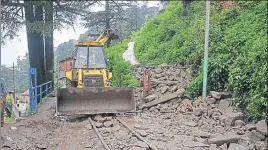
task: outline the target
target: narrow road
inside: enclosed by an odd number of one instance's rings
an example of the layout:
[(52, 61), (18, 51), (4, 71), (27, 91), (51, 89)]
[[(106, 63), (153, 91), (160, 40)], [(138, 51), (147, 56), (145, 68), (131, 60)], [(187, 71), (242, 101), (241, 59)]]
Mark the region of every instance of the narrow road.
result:
[(133, 65), (140, 64), (136, 58), (135, 59), (134, 52), (134, 42), (129, 42), (128, 44), (128, 48), (126, 50), (123, 54), (123, 58), (131, 64)]

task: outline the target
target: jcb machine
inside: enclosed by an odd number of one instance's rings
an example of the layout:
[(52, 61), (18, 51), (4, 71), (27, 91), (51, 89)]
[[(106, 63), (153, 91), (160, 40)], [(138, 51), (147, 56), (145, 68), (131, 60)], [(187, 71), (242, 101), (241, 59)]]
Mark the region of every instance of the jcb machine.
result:
[(91, 41), (81, 42), (76, 43), (76, 49), (74, 54), (73, 61), (70, 62), (71, 68), (70, 70), (65, 72), (65, 78), (71, 83), (64, 88), (58, 89), (57, 94), (57, 105), (56, 107), (57, 115), (73, 115), (90, 114), (113, 113), (122, 113), (131, 112), (135, 111), (134, 93), (134, 89), (129, 87), (120, 88), (118, 87), (111, 87), (112, 73), (108, 69), (107, 60), (104, 53), (104, 47), (105, 43), (109, 40), (118, 38), (116, 34), (114, 34), (112, 30), (105, 30), (95, 41)]

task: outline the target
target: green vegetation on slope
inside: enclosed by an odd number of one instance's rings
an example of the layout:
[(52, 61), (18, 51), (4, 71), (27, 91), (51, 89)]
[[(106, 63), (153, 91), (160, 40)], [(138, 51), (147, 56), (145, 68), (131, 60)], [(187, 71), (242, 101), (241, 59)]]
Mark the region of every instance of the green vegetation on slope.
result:
[(118, 87), (124, 87), (128, 86), (129, 87), (133, 87), (137, 86), (137, 81), (134, 77), (132, 73), (133, 71), (133, 66), (132, 66), (127, 62), (123, 59), (123, 54), (128, 45), (128, 42), (130, 42), (126, 40), (122, 42), (122, 44), (119, 43), (105, 49), (106, 55), (109, 60), (109, 70), (113, 73), (112, 82), (113, 86)]
[[(233, 8), (229, 9), (223, 9), (218, 1), (214, 1), (211, 6), (210, 27), (209, 60), (208, 85), (208, 91), (215, 90), (219, 91), (226, 90), (233, 92), (234, 96), (240, 99), (240, 105), (255, 118), (259, 118), (265, 115), (265, 110), (268, 105), (268, 100), (263, 98), (262, 94), (268, 90), (267, 85), (267, 75), (268, 77), (267, 65), (267, 1), (241, 2), (236, 2)], [(204, 47), (205, 2), (201, 1), (193, 1), (187, 9), (187, 15), (183, 15), (185, 11), (181, 2), (175, 2), (170, 2), (169, 7), (161, 14), (151, 19), (140, 31), (135, 34), (135, 55), (141, 63), (148, 64), (173, 63), (189, 64), (193, 67), (195, 79), (189, 85), (186, 92), (193, 97), (201, 95), (202, 85), (202, 63)]]

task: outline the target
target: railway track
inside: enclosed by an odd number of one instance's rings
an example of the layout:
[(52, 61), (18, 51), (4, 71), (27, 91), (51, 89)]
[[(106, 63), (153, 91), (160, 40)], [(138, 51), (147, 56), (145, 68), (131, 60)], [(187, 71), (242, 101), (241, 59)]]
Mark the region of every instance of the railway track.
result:
[[(133, 129), (124, 121), (119, 117), (115, 117), (115, 120), (129, 131), (134, 135), (140, 140), (138, 141), (144, 142), (147, 146), (148, 144), (149, 149), (152, 150), (157, 150), (157, 148), (148, 141), (137, 132)], [(89, 117), (89, 121), (98, 137), (102, 144), (105, 150), (111, 150), (115, 149), (112, 144), (107, 144), (110, 142), (105, 142), (105, 140), (103, 136), (102, 135), (99, 130), (101, 128), (97, 128), (93, 120)], [(125, 143), (125, 144), (122, 145), (129, 145)], [(114, 133), (115, 135), (116, 138), (116, 133)]]

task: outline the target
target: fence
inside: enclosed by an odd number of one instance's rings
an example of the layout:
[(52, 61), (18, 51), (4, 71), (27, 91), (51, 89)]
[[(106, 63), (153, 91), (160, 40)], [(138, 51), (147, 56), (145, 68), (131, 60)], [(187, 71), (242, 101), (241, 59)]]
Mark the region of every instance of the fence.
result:
[(37, 84), (37, 69), (35, 68), (30, 68), (28, 73), (29, 75), (29, 98), (30, 104), (29, 109), (30, 113), (37, 113), (38, 111), (38, 103), (39, 105), (42, 101), (42, 97), (45, 96), (46, 96), (52, 92), (52, 81), (49, 81), (45, 83), (38, 85)]

